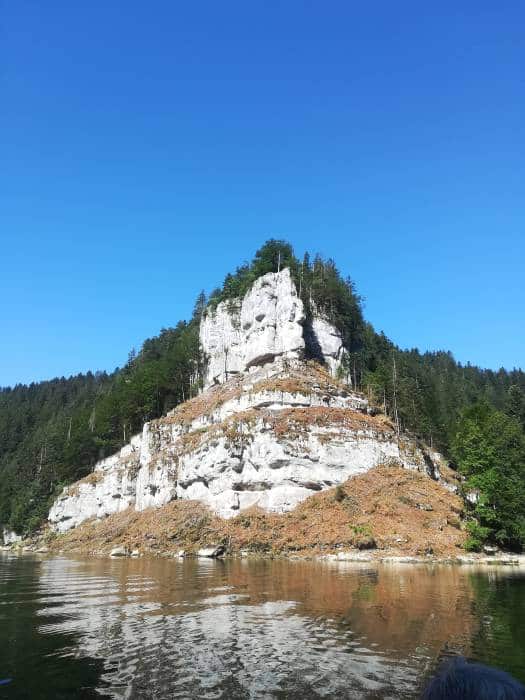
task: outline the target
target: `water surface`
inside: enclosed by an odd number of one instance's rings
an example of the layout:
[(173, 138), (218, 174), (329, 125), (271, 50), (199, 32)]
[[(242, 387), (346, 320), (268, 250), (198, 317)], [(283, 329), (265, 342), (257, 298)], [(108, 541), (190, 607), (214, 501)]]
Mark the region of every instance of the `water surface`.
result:
[(0, 554), (0, 680), (12, 679), (7, 685), (0, 685), (0, 698), (285, 698), (416, 698), (423, 683), (441, 659), (456, 652), (505, 669), (525, 681), (525, 573), (510, 569), (475, 570), (462, 567), (397, 565), (366, 565), (288, 561), (227, 561), (148, 559), (130, 560), (18, 557)]

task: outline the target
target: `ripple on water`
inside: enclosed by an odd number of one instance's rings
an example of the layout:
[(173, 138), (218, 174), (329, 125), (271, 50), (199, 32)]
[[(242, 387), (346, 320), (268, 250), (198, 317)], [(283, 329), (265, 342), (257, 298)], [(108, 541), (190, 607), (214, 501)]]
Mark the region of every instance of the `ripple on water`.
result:
[[(484, 648), (497, 658), (497, 640), (516, 645), (518, 641), (495, 613), (491, 590), (501, 584), (503, 573), (492, 580), (448, 567), (433, 571), (419, 567), (338, 567), (288, 562), (215, 562), (152, 560), (77, 560), (50, 558), (33, 562), (33, 569), (17, 579), (9, 565), (0, 567), (0, 601), (4, 615), (21, 602), (33, 607), (37, 635), (56, 643), (46, 660), (59, 666), (65, 658), (98, 660), (100, 671), (96, 685), (100, 694), (116, 698), (385, 698), (414, 697), (423, 678), (441, 655), (452, 649), (481, 657)], [(508, 585), (523, 586), (523, 578)]]

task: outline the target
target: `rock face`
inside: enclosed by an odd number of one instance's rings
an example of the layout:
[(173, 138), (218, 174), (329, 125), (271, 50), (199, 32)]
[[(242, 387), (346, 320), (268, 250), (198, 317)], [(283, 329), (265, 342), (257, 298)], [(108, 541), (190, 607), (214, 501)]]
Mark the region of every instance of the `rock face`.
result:
[(16, 543), (21, 541), (22, 537), (16, 534), (15, 532), (4, 526), (2, 529), (2, 544), (8, 546)]
[(339, 331), (331, 324), (320, 316), (316, 316), (312, 319), (311, 326), (311, 330), (313, 337), (313, 342), (317, 344), (321, 352), (322, 359), (327, 366), (332, 376), (336, 376), (345, 352), (343, 340)]
[(287, 268), (278, 273), (269, 273), (257, 279), (244, 298), (220, 303), (216, 308), (207, 312), (202, 321), (200, 331), (200, 341), (206, 361), (206, 370), (204, 378), (204, 388), (223, 382), (235, 375), (280, 359), (294, 360), (304, 358), (307, 341), (315, 346), (318, 359), (325, 362), (334, 376), (339, 366), (344, 352), (340, 334), (327, 320), (315, 316), (305, 334), (305, 310)]
[[(316, 317), (306, 322), (303, 306), (287, 269), (260, 277), (243, 299), (222, 303), (203, 317), (199, 336), (207, 362), (203, 394), (177, 407), (163, 418), (145, 424), (142, 433), (136, 436), (118, 453), (96, 464), (91, 475), (64, 490), (50, 511), (49, 520), (58, 531), (65, 531), (90, 518), (100, 518), (132, 507), (139, 511), (164, 505), (175, 498), (200, 500), (224, 517), (230, 517), (244, 509), (256, 505), (272, 512), (288, 511), (311, 494), (340, 483), (379, 464), (392, 462), (439, 478), (439, 457), (431, 456), (408, 438), (400, 439), (385, 416), (371, 416), (365, 397), (353, 392), (334, 378), (345, 351), (340, 333), (324, 319)], [(305, 354), (315, 355), (323, 364), (304, 361)]]
[(297, 361), (286, 369), (275, 363), (235, 377), (222, 384), (211, 387), (199, 396), (179, 406), (163, 418), (146, 424), (142, 432), (117, 454), (97, 464), (92, 474), (64, 490), (51, 509), (48, 520), (59, 531), (65, 531), (92, 517), (100, 518), (132, 506), (137, 510), (164, 505), (174, 498), (195, 499), (205, 503), (223, 517), (230, 517), (254, 504), (275, 513), (289, 510), (313, 493), (340, 483), (381, 463), (395, 463), (439, 477), (439, 460), (431, 458), (411, 440), (398, 438), (392, 425), (385, 416), (369, 416), (365, 398), (346, 389), (317, 364)]

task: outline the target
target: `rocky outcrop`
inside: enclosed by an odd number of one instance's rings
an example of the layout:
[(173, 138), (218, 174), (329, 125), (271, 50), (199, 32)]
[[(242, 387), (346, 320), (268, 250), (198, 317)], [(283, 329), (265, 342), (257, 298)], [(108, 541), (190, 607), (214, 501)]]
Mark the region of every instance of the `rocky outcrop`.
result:
[(212, 386), (199, 396), (183, 404), (163, 418), (146, 424), (142, 432), (117, 454), (97, 464), (92, 474), (64, 490), (51, 509), (49, 520), (58, 531), (65, 531), (89, 518), (101, 518), (132, 506), (137, 510), (162, 506), (175, 498), (200, 500), (223, 517), (230, 517), (253, 505), (275, 512), (287, 511), (312, 494), (343, 482), (351, 476), (365, 472), (378, 464), (395, 463), (439, 477), (439, 467), (434, 460), (430, 469), (428, 456), (409, 438), (399, 440), (390, 422), (383, 416), (370, 416), (365, 397), (344, 388), (316, 363), (286, 361), (284, 366), (278, 362), (232, 378), (223, 384)]
[(269, 273), (257, 279), (244, 298), (221, 302), (216, 308), (208, 310), (201, 323), (200, 340), (206, 363), (203, 388), (226, 381), (233, 376), (276, 361), (304, 359), (306, 350), (310, 349), (309, 355), (326, 364), (334, 376), (341, 362), (344, 352), (342, 336), (333, 325), (318, 315), (306, 323), (304, 307), (287, 268), (278, 273)]
[(76, 526), (88, 518), (102, 518), (114, 513), (120, 512), (131, 506), (136, 506), (136, 486), (139, 463), (139, 457), (142, 447), (142, 441), (141, 436), (134, 436), (129, 444), (118, 453), (97, 463), (92, 474), (66, 488), (53, 505), (49, 514), (49, 520), (55, 524), (59, 524), (58, 530), (65, 530)]
[(22, 537), (15, 532), (8, 528), (9, 527), (2, 526), (1, 530), (2, 538), (2, 544), (6, 546), (11, 546), (9, 545), (15, 544), (21, 541)]
[(336, 376), (338, 370), (341, 365), (342, 360), (346, 351), (344, 347), (343, 340), (341, 334), (335, 327), (322, 317), (317, 315), (311, 321), (311, 330), (312, 344), (320, 349), (321, 359), (328, 368), (332, 376)]
[(201, 324), (200, 339), (207, 366), (204, 382), (205, 389), (214, 383), (222, 383), (235, 374), (272, 362), (279, 358), (297, 359), (303, 356), (305, 345), (303, 335), (304, 309), (287, 268), (279, 273), (269, 273), (259, 278), (243, 299), (223, 302), (205, 315)]
[[(210, 506), (218, 514), (226, 518), (254, 505), (276, 513), (289, 510), (314, 493), (338, 484), (379, 464), (394, 463), (439, 477), (439, 457), (431, 457), (412, 440), (398, 436), (385, 416), (371, 416), (366, 399), (335, 379), (345, 351), (341, 334), (325, 319), (317, 315), (306, 319), (303, 306), (288, 269), (261, 276), (243, 298), (220, 303), (203, 316), (199, 336), (206, 363), (203, 392), (159, 420), (151, 421), (120, 452), (96, 464), (93, 474), (65, 489), (51, 509), (49, 519), (53, 527), (63, 532), (90, 518), (102, 518), (132, 507), (138, 511), (159, 507), (175, 499), (196, 499)], [(308, 361), (304, 358), (314, 356), (320, 363)]]

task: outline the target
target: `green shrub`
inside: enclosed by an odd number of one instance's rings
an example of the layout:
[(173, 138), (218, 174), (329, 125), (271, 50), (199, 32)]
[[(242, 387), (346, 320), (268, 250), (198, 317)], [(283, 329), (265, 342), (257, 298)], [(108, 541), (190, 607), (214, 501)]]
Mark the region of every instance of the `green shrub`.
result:
[(372, 532), (372, 528), (368, 523), (363, 525), (352, 525), (350, 526), (354, 534), (360, 536), (371, 537), (373, 533)]
[(481, 526), (477, 521), (471, 521), (467, 524), (466, 529), (469, 535), (464, 545), (464, 550), (471, 552), (479, 552), (488, 538), (491, 532), (490, 528)]

